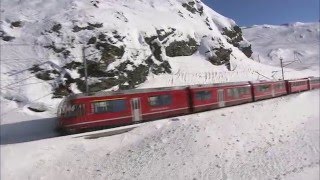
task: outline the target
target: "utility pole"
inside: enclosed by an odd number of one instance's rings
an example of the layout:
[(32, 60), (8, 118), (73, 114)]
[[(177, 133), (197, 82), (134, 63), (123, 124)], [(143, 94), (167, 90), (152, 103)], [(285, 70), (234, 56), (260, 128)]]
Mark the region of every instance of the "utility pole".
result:
[(88, 82), (87, 69), (87, 63), (85, 55), (85, 47), (83, 47), (82, 50), (82, 55), (84, 66), (85, 80), (86, 90), (86, 94), (90, 93), (89, 92)]
[(280, 61), (282, 72), (282, 78), (284, 81), (284, 76), (283, 63), (283, 59), (284, 58), (280, 57)]
[[(284, 61), (283, 63), (283, 59), (284, 58), (280, 57), (280, 62), (282, 73), (282, 78), (284, 81), (284, 70), (283, 68), (293, 63), (297, 62), (297, 61), (301, 63), (301, 61), (297, 55), (299, 55), (295, 50), (294, 52), (294, 60), (292, 61)], [(273, 75), (272, 76), (273, 78), (278, 71), (272, 71)]]

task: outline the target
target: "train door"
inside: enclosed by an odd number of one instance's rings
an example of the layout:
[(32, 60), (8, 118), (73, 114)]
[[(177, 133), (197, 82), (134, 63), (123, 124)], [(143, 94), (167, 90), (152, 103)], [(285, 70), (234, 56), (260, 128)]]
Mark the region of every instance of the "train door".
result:
[(140, 98), (134, 98), (132, 99), (131, 100), (131, 104), (132, 114), (132, 118), (133, 122), (138, 122), (142, 120), (141, 115), (141, 107)]
[(223, 89), (219, 89), (218, 92), (218, 99), (219, 107), (224, 107), (225, 106), (224, 95), (224, 90)]
[(271, 84), (271, 93), (273, 98), (275, 95), (275, 91), (276, 85), (275, 84)]

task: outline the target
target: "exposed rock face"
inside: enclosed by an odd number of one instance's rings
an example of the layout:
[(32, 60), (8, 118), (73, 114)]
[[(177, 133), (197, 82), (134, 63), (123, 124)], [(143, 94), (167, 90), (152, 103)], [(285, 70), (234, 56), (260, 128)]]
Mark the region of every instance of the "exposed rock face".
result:
[(233, 29), (229, 30), (228, 28), (223, 28), (223, 35), (227, 36), (227, 41), (234, 46), (240, 49), (247, 57), (251, 57), (252, 53), (253, 53), (251, 47), (251, 46), (247, 41), (243, 39), (243, 36), (241, 28), (238, 26), (234, 26)]
[(212, 64), (217, 65), (228, 64), (230, 60), (230, 55), (232, 51), (231, 49), (225, 49), (222, 47), (218, 48), (214, 48), (213, 51), (216, 54), (213, 56), (209, 57), (209, 60)]
[(196, 41), (194, 39), (190, 38), (189, 41), (175, 41), (169, 44), (169, 46), (165, 48), (166, 52), (166, 55), (170, 57), (185, 56), (189, 56), (193, 54), (197, 51), (198, 45)]

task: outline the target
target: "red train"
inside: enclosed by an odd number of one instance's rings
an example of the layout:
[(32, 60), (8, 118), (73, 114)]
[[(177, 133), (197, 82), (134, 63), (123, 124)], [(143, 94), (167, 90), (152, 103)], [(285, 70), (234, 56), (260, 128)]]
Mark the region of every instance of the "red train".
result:
[(164, 118), (177, 116), (214, 109), (256, 101), (298, 92), (320, 88), (320, 78), (304, 78), (302, 79), (280, 81), (267, 81), (247, 82), (225, 83), (202, 85), (174, 87), (142, 89), (137, 89), (125, 91), (111, 92), (100, 92), (93, 95), (79, 94), (71, 95), (65, 98), (61, 103), (58, 109), (58, 129), (67, 133), (74, 133), (92, 129), (99, 129), (105, 127), (114, 127)]

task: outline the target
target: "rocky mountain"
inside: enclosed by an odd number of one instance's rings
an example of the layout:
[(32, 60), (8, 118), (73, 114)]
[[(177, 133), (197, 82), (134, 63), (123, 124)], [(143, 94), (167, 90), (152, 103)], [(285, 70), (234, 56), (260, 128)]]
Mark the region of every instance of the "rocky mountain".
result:
[[(13, 101), (13, 107), (18, 109), (25, 108), (38, 112), (48, 111), (54, 114), (61, 98), (71, 93), (78, 93), (85, 92), (85, 80), (84, 59), (87, 63), (89, 92), (112, 90), (172, 86), (266, 79), (280, 79), (280, 74), (274, 74), (279, 68), (265, 65), (252, 60), (252, 52), (250, 43), (243, 37), (242, 29), (238, 27), (234, 21), (217, 13), (199, 0), (106, 0), (102, 1), (92, 0), (58, 0), (54, 1), (36, 0), (31, 1), (12, 0), (1, 2), (1, 24), (0, 31), (1, 53), (1, 101)], [(318, 72), (310, 71), (298, 72), (289, 70), (285, 72), (287, 78), (296, 78), (317, 74)]]
[[(57, 97), (63, 96), (68, 93), (61, 85), (70, 86), (77, 92), (85, 90), (84, 80), (83, 55), (87, 60), (90, 91), (98, 91), (112, 88), (116, 86), (121, 89), (135, 88), (146, 80), (147, 76), (151, 74), (171, 73), (171, 67), (167, 60), (174, 57), (189, 56), (199, 53), (205, 59), (214, 65), (226, 65), (226, 71), (230, 69), (230, 57), (234, 51), (230, 47), (236, 47), (243, 51), (249, 58), (252, 53), (250, 44), (243, 38), (241, 30), (234, 21), (218, 14), (198, 0), (140, 0), (132, 1), (127, 0), (113, 1), (75, 0), (69, 1), (61, 0), (48, 2), (44, 0), (26, 1), (15, 0), (4, 2), (1, 8), (1, 42), (4, 53), (1, 58), (9, 61), (13, 59), (24, 61), (32, 59), (23, 67), (43, 81), (57, 80), (53, 88)], [(16, 50), (16, 46), (23, 46), (23, 53), (12, 53), (10, 47)], [(10, 74), (17, 69), (8, 68)], [(32, 49), (24, 55), (26, 48)]]

